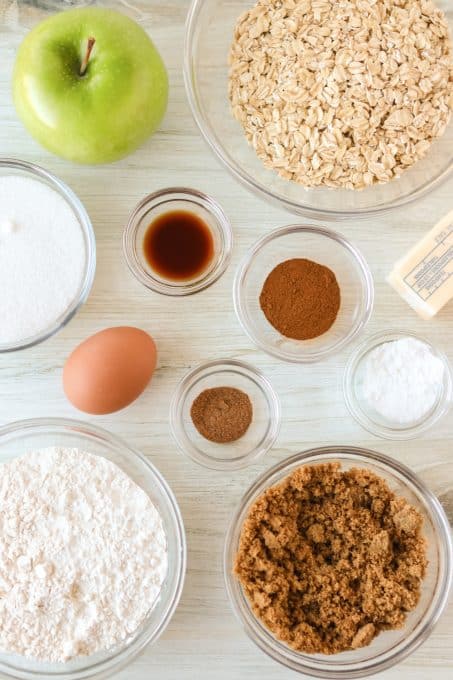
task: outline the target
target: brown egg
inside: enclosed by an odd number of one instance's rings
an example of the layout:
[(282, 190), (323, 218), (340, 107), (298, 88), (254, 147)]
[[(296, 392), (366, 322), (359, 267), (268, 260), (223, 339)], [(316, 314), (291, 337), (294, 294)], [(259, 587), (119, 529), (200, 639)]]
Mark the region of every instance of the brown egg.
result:
[(157, 352), (155, 342), (145, 331), (132, 327), (112, 327), (96, 333), (80, 344), (69, 356), (63, 369), (63, 385), (66, 396), (75, 407), (84, 412), (97, 415), (115, 412), (127, 406), (141, 394), (151, 379), (156, 365)]

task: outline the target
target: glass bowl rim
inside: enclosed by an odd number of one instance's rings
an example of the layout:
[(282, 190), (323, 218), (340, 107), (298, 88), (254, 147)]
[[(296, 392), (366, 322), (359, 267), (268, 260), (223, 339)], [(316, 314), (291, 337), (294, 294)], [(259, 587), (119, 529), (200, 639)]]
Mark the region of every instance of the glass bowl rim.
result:
[[(450, 530), (450, 525), (440, 501), (419, 476), (407, 466), (391, 456), (363, 447), (339, 444), (307, 449), (282, 460), (260, 474), (248, 488), (236, 506), (226, 531), (223, 554), (223, 566), (224, 582), (229, 602), (235, 616), (249, 637), (265, 654), (281, 664), (299, 673), (304, 673), (313, 677), (343, 680), (366, 677), (387, 669), (402, 661), (418, 648), (429, 636), (447, 605), (453, 577), (453, 543)], [(343, 669), (325, 669), (317, 659), (310, 663), (310, 655), (303, 655), (308, 661), (288, 659), (285, 654), (298, 654), (278, 640), (258, 622), (251, 609), (247, 599), (243, 596), (246, 606), (239, 605), (237, 591), (241, 589), (231, 571), (232, 561), (240, 534), (240, 520), (245, 518), (247, 511), (251, 504), (264, 490), (277, 483), (299, 465), (328, 462), (329, 459), (340, 460), (356, 460), (358, 465), (375, 464), (402, 478), (416, 489), (428, 506), (430, 518), (435, 528), (444, 564), (444, 571), (440, 584), (435, 584), (436, 604), (428, 621), (421, 619), (415, 628), (417, 634), (408, 641), (400, 642), (396, 651), (379, 662), (371, 660), (366, 668), (356, 667), (354, 663), (350, 663)]]
[(62, 180), (39, 165), (19, 159), (10, 157), (0, 157), (0, 170), (7, 168), (24, 172), (31, 177), (39, 178), (51, 187), (58, 195), (64, 199), (76, 217), (82, 231), (86, 245), (85, 267), (80, 292), (77, 298), (73, 300), (61, 320), (49, 327), (45, 331), (30, 337), (19, 340), (14, 343), (0, 344), (0, 354), (22, 350), (32, 347), (50, 338), (64, 328), (77, 313), (89, 296), (93, 284), (96, 267), (96, 241), (92, 223), (81, 200), (71, 188)]
[(31, 671), (25, 668), (16, 668), (0, 660), (0, 673), (14, 680), (29, 680), (45, 678), (47, 680), (84, 680), (108, 677), (124, 668), (143, 652), (146, 647), (154, 643), (166, 629), (179, 603), (184, 585), (187, 563), (187, 540), (181, 512), (175, 496), (167, 481), (154, 464), (150, 461), (137, 449), (127, 443), (124, 439), (97, 425), (77, 419), (58, 417), (38, 417), (11, 422), (0, 427), (0, 441), (11, 435), (22, 435), (29, 431), (39, 430), (46, 432), (50, 429), (74, 432), (82, 437), (87, 435), (101, 442), (108, 447), (118, 447), (126, 456), (138, 460), (145, 467), (162, 494), (173, 520), (177, 546), (175, 580), (163, 618), (156, 626), (154, 631), (142, 631), (129, 646), (116, 650), (114, 654), (102, 660), (74, 670), (60, 670), (52, 672), (46, 671), (44, 675), (39, 671)]
[[(394, 328), (375, 333), (359, 344), (350, 355), (346, 364), (343, 375), (343, 393), (345, 402), (350, 414), (359, 425), (367, 431), (376, 436), (386, 439), (401, 441), (413, 439), (432, 427), (446, 414), (453, 404), (453, 370), (445, 353), (439, 349), (422, 335), (411, 331)], [(426, 418), (414, 425), (398, 428), (394, 428), (376, 423), (364, 412), (354, 394), (353, 386), (356, 372), (365, 355), (381, 344), (405, 337), (409, 337), (419, 340), (428, 346), (434, 355), (442, 361), (445, 371), (445, 382), (442, 397), (436, 405), (434, 409)]]
[(353, 210), (340, 211), (329, 209), (318, 209), (284, 197), (269, 189), (260, 182), (256, 181), (252, 175), (241, 169), (237, 163), (229, 155), (223, 147), (207, 118), (199, 100), (195, 81), (196, 77), (196, 69), (194, 65), (193, 52), (194, 37), (199, 23), (199, 17), (206, 0), (192, 0), (186, 18), (183, 51), (183, 76), (186, 94), (192, 115), (203, 139), (214, 155), (236, 180), (244, 187), (271, 203), (285, 209), (291, 213), (314, 219), (340, 221), (382, 215), (401, 207), (412, 204), (444, 183), (453, 173), (453, 155), (448, 166), (444, 168), (440, 174), (432, 179), (425, 182), (414, 191), (379, 207), (360, 208)]
[[(273, 386), (269, 380), (260, 370), (248, 363), (233, 359), (224, 359), (220, 358), (201, 363), (188, 371), (178, 383), (172, 397), (170, 405), (170, 426), (173, 438), (179, 450), (194, 462), (207, 468), (219, 471), (236, 471), (256, 462), (264, 456), (274, 445), (279, 433), (281, 424), (281, 407), (279, 398)], [(175, 426), (182, 417), (182, 410), (188, 391), (203, 375), (205, 371), (222, 367), (227, 367), (239, 373), (249, 380), (253, 380), (260, 389), (269, 407), (268, 429), (262, 444), (243, 455), (233, 459), (213, 458), (197, 449), (196, 453), (192, 450), (193, 444), (188, 448), (181, 440)], [(208, 375), (215, 374), (213, 370)]]
[[(248, 249), (239, 264), (236, 271), (233, 284), (233, 300), (235, 312), (242, 328), (251, 341), (265, 353), (288, 363), (301, 364), (308, 364), (317, 362), (336, 354), (349, 344), (366, 325), (372, 314), (374, 302), (374, 281), (368, 264), (361, 252), (348, 240), (339, 233), (325, 227), (308, 224), (292, 224), (277, 228), (262, 236)], [(315, 352), (310, 356), (290, 357), (281, 352), (270, 347), (256, 336), (246, 319), (243, 286), (244, 280), (250, 269), (258, 252), (271, 243), (281, 237), (295, 233), (311, 234), (328, 238), (343, 248), (357, 265), (362, 283), (362, 295), (364, 299), (364, 309), (360, 319), (345, 336), (334, 345), (324, 350)]]
[[(219, 202), (211, 196), (196, 189), (178, 186), (161, 189), (146, 195), (134, 208), (130, 214), (123, 232), (123, 254), (129, 269), (137, 281), (150, 290), (163, 295), (178, 297), (192, 295), (208, 288), (218, 280), (226, 270), (231, 260), (233, 241), (233, 233), (231, 223)], [(200, 279), (190, 280), (172, 283), (155, 278), (141, 266), (136, 254), (135, 243), (138, 228), (144, 215), (163, 199), (170, 201), (172, 197), (176, 200), (186, 200), (200, 204), (214, 219), (222, 238), (222, 247), (212, 269)]]

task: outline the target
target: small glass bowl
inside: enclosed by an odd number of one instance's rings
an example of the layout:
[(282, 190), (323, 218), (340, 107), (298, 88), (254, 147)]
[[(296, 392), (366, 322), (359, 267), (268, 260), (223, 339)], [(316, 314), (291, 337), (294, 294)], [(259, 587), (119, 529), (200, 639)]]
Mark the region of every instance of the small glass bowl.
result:
[[(279, 400), (272, 386), (265, 376), (253, 367), (243, 362), (232, 360), (215, 360), (201, 365), (190, 371), (179, 384), (172, 399), (170, 410), (170, 423), (173, 436), (180, 450), (197, 463), (209, 468), (219, 470), (237, 470), (255, 462), (272, 447), (278, 435), (281, 417)], [(249, 397), (253, 406), (253, 420), (245, 434), (238, 440), (230, 443), (218, 444), (205, 439), (196, 429), (192, 421), (190, 412), (193, 401), (205, 389), (224, 386), (233, 387), (244, 391)]]
[[(273, 466), (258, 478), (245, 494), (232, 518), (226, 536), (224, 554), (224, 573), (227, 592), (234, 612), (248, 635), (259, 648), (275, 660), (297, 672), (316, 677), (343, 680), (366, 677), (390, 667), (403, 660), (428, 638), (447, 604), (452, 577), (452, 545), (448, 520), (440, 503), (419, 477), (403, 464), (385, 455), (366, 449), (339, 445), (313, 449), (295, 455)], [(404, 497), (419, 510), (424, 519), (424, 531), (427, 542), (428, 568), (422, 585), (420, 601), (415, 609), (409, 613), (404, 628), (380, 633), (368, 646), (334, 655), (307, 654), (295, 651), (277, 639), (255, 616), (239, 582), (232, 573), (239, 544), (241, 530), (251, 505), (268, 487), (277, 484), (298, 467), (329, 462), (340, 462), (344, 470), (355, 467), (368, 469), (383, 478), (394, 492)]]
[(167, 626), (178, 604), (182, 591), (186, 567), (186, 541), (183, 521), (174, 495), (159, 471), (143, 455), (120, 439), (101, 428), (85, 422), (60, 418), (39, 418), (15, 422), (0, 428), (0, 463), (5, 463), (31, 450), (54, 446), (73, 447), (101, 456), (116, 464), (146, 492), (161, 515), (167, 539), (168, 561), (168, 572), (158, 597), (153, 604), (146, 619), (136, 632), (115, 648), (89, 656), (76, 658), (64, 663), (45, 663), (14, 654), (0, 652), (0, 676), (20, 680), (81, 680), (112, 677), (114, 673), (125, 667), (151, 643), (155, 642)]
[[(239, 266), (234, 283), (234, 302), (236, 313), (243, 328), (254, 343), (268, 354), (288, 362), (305, 363), (319, 361), (340, 350), (356, 336), (369, 320), (373, 308), (374, 292), (373, 280), (367, 264), (360, 252), (337, 232), (309, 225), (291, 225), (277, 229), (260, 239), (246, 255)], [(259, 305), (259, 296), (266, 277), (276, 265), (288, 259), (297, 257), (310, 259), (330, 268), (336, 276), (341, 291), (341, 306), (336, 320), (329, 330), (317, 338), (299, 341), (282, 336), (267, 320)]]
[[(230, 260), (233, 240), (231, 225), (222, 208), (213, 198), (193, 189), (177, 187), (162, 190), (146, 196), (136, 207), (130, 217), (123, 234), (123, 251), (129, 268), (136, 278), (146, 287), (158, 293), (171, 296), (183, 296), (196, 293), (212, 285), (225, 271)], [(182, 281), (173, 281), (162, 277), (152, 269), (145, 258), (143, 248), (144, 235), (150, 223), (160, 215), (175, 210), (185, 210), (198, 216), (209, 226), (214, 240), (214, 255), (207, 269), (197, 277)]]
[(17, 159), (9, 158), (0, 158), (0, 175), (27, 177), (47, 185), (61, 196), (67, 203), (78, 221), (83, 237), (85, 248), (85, 266), (84, 271), (77, 294), (68, 307), (50, 326), (35, 336), (22, 338), (13, 343), (0, 343), (0, 353), (16, 351), (37, 345), (60, 331), (75, 315), (87, 299), (93, 283), (96, 266), (96, 243), (93, 228), (89, 217), (81, 201), (76, 195), (66, 184), (46, 170), (34, 164)]
[[(349, 359), (344, 373), (343, 388), (346, 404), (351, 414), (360, 425), (369, 432), (382, 438), (397, 440), (406, 440), (418, 437), (423, 432), (432, 426), (448, 412), (453, 402), (453, 382), (452, 371), (446, 356), (424, 338), (413, 333), (404, 331), (388, 331), (376, 334), (369, 338), (356, 349)], [(383, 343), (394, 341), (406, 337), (412, 337), (426, 344), (435, 356), (439, 358), (444, 364), (444, 379), (442, 388), (434, 405), (422, 418), (414, 423), (408, 424), (387, 421), (384, 417), (368, 406), (362, 390), (362, 385), (365, 362), (370, 352)]]

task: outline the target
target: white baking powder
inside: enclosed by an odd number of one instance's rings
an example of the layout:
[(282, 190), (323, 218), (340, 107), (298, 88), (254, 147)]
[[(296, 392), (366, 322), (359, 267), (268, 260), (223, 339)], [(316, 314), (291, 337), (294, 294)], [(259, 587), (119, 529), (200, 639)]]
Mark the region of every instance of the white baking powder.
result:
[(0, 343), (14, 343), (46, 331), (63, 315), (79, 294), (84, 274), (86, 257), (84, 239), (78, 219), (66, 200), (53, 189), (40, 181), (21, 176), (7, 175), (0, 178)]
[(50, 448), (31, 452), (0, 467), (0, 649), (47, 661), (64, 661), (78, 655), (86, 655), (111, 648), (129, 637), (142, 623), (157, 597), (167, 572), (167, 542), (160, 515), (145, 492), (115, 465), (104, 458), (70, 448)]
[(370, 406), (388, 421), (402, 424), (415, 423), (428, 413), (436, 403), (442, 387), (444, 376), (444, 366), (441, 360), (433, 354), (429, 346), (416, 338), (405, 337), (379, 345), (369, 353), (365, 361), (363, 384), (363, 395)]

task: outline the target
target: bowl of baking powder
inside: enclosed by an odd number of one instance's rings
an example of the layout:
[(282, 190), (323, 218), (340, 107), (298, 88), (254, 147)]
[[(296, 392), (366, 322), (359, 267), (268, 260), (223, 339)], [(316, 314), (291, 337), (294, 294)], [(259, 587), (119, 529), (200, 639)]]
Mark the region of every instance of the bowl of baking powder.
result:
[(355, 350), (348, 361), (344, 375), (344, 395), (347, 406), (351, 414), (359, 424), (374, 435), (387, 439), (404, 440), (416, 438), (447, 414), (453, 404), (453, 373), (446, 355), (424, 338), (407, 331), (389, 330), (370, 337)]
[(88, 297), (94, 278), (96, 263), (96, 248), (94, 232), (86, 210), (76, 195), (60, 180), (42, 168), (20, 160), (0, 158), (0, 302), (0, 352), (13, 351), (33, 346), (52, 336), (68, 323)]

